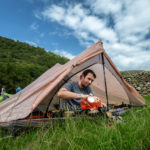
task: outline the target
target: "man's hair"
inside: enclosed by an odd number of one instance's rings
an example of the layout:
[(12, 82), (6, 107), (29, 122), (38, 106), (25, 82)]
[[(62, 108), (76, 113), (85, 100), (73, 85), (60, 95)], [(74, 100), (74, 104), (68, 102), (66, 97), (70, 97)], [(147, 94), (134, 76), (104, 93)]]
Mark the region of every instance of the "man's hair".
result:
[[(95, 72), (90, 69), (86, 69), (88, 70), (83, 71), (82, 76), (83, 74), (85, 78), (87, 74), (90, 73), (95, 77), (93, 78), (96, 78), (96, 74), (94, 73)], [(81, 77), (80, 76), (80, 78), (81, 78)]]

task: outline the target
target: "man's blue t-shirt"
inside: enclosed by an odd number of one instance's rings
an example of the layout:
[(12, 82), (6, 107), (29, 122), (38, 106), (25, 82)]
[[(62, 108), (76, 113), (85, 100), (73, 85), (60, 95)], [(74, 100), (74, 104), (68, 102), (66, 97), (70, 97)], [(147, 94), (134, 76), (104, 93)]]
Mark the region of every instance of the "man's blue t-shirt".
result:
[[(94, 95), (90, 87), (89, 86), (84, 88), (80, 88), (78, 84), (78, 82), (70, 81), (72, 82), (69, 82), (63, 87), (66, 88), (68, 91), (80, 94), (84, 94), (87, 95), (92, 94)], [(81, 110), (80, 103), (82, 99), (66, 99), (68, 100), (63, 99), (62, 102), (61, 106), (62, 108), (60, 109), (67, 110)]]

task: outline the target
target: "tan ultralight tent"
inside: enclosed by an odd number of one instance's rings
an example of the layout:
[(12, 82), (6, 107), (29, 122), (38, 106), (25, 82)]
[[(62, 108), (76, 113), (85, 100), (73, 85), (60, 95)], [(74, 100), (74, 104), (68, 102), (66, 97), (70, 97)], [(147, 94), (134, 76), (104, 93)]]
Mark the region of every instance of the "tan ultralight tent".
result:
[(25, 88), (20, 92), (14, 95), (10, 98), (0, 103), (0, 123), (9, 122), (14, 120), (23, 119), (25, 118), (36, 108), (47, 111), (54, 108), (54, 106), (60, 101), (56, 95), (58, 91), (67, 81), (72, 80), (78, 80), (80, 75), (82, 71), (88, 68), (92, 69), (96, 73), (97, 77), (93, 83), (91, 87), (95, 95), (99, 97), (104, 103), (109, 104), (119, 104), (123, 103), (126, 104), (130, 104), (134, 106), (141, 106), (146, 105), (145, 101), (137, 91), (124, 80), (120, 73), (117, 69), (104, 50), (101, 42), (100, 41), (95, 44), (68, 62), (64, 65), (57, 64), (44, 73), (37, 79)]

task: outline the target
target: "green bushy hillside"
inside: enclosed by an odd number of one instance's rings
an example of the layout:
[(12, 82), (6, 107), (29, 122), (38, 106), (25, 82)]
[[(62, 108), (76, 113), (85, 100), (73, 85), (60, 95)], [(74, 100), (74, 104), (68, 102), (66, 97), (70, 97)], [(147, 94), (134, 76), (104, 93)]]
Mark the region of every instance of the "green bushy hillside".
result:
[(68, 60), (67, 58), (54, 54), (55, 53), (45, 51), (43, 48), (31, 46), (29, 44), (17, 41), (12, 40), (4, 37), (0, 37), (0, 86), (1, 88), (4, 84), (8, 93), (15, 93), (15, 89), (19, 86), (23, 88), (33, 81), (44, 72), (48, 69), (50, 68), (57, 63), (63, 64), (67, 62)]

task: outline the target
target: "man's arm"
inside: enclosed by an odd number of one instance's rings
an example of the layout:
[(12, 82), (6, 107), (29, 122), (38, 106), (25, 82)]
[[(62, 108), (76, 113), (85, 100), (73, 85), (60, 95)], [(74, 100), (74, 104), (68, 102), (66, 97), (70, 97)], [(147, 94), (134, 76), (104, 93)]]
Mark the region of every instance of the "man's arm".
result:
[(90, 95), (79, 94), (72, 92), (69, 91), (65, 88), (61, 88), (57, 94), (58, 97), (60, 98), (67, 99), (65, 100), (70, 99), (83, 99), (88, 97)]

